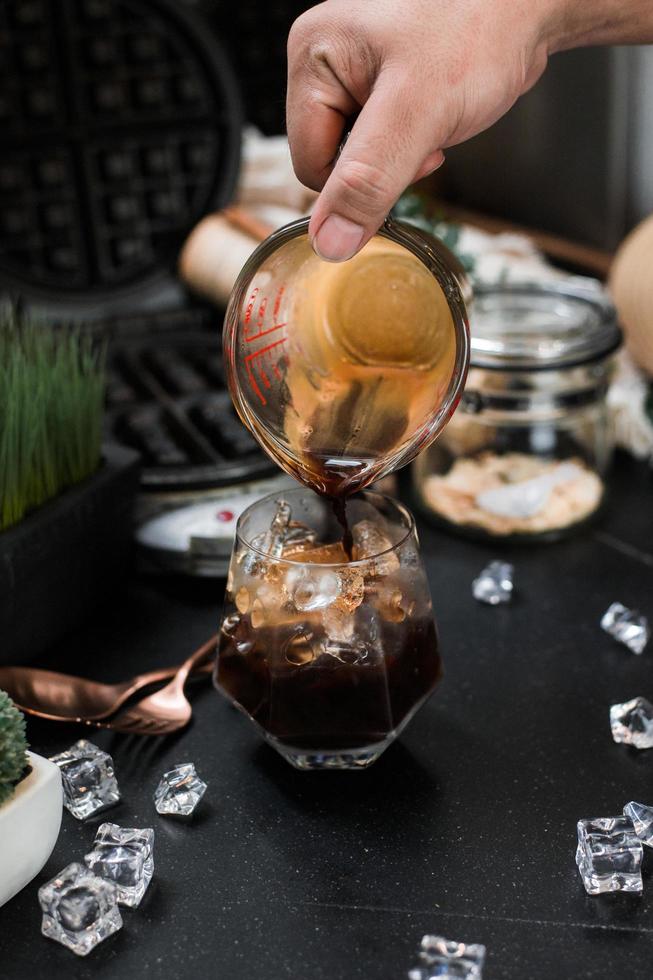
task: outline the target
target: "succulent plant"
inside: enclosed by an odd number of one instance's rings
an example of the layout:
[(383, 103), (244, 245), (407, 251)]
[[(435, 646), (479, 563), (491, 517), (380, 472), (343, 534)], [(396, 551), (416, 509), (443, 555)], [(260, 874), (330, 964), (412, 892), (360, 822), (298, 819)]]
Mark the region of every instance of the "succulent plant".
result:
[(10, 798), (25, 769), (27, 762), (26, 754), (28, 746), (25, 735), (25, 718), (5, 692), (0, 691), (0, 806)]

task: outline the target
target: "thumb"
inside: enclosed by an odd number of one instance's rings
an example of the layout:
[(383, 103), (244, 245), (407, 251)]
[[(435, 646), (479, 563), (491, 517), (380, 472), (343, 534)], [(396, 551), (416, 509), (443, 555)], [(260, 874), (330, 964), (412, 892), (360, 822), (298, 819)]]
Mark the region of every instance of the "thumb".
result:
[(444, 159), (433, 131), (415, 102), (415, 92), (406, 93), (387, 83), (376, 86), (357, 118), (350, 135), (314, 207), (309, 227), (309, 236), (318, 255), (329, 261), (342, 261), (352, 257), (376, 232), (401, 193), (420, 174), (436, 169)]

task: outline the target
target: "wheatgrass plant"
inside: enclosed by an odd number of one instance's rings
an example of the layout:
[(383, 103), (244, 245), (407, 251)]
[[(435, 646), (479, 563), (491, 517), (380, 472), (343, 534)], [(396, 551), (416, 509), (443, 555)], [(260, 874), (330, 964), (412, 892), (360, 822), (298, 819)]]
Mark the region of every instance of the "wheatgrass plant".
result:
[(20, 317), (13, 310), (0, 315), (0, 532), (20, 521), (27, 512), (43, 504), (65, 489), (83, 480), (96, 470), (100, 462), (101, 429), (104, 392), (104, 354), (80, 328), (51, 326)]

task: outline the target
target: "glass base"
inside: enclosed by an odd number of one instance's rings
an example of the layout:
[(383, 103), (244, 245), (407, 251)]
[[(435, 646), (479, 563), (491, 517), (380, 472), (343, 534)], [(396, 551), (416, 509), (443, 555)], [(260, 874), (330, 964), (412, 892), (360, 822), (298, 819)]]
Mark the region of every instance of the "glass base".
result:
[(372, 745), (349, 749), (327, 750), (310, 750), (297, 748), (287, 745), (270, 735), (265, 735), (266, 740), (279, 754), (295, 768), (303, 771), (334, 770), (359, 770), (367, 768), (377, 760), (394, 740), (396, 736), (394, 732), (385, 739)]

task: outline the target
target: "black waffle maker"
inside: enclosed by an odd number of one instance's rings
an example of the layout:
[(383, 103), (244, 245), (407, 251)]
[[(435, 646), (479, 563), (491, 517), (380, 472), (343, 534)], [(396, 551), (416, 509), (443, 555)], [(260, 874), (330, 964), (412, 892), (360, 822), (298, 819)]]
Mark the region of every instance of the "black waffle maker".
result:
[(2, 0), (0, 10), (0, 294), (53, 321), (80, 320), (108, 342), (107, 436), (140, 451), (143, 461), (142, 485), (151, 501), (145, 512), (159, 513), (162, 496), (184, 503), (199, 493), (243, 486), (278, 472), (235, 415), (225, 384), (220, 353), (221, 312), (192, 303), (174, 277), (177, 258), (186, 236), (202, 216), (225, 205), (231, 199), (238, 172), (242, 121), (238, 88), (221, 46), (198, 14), (176, 0)]

